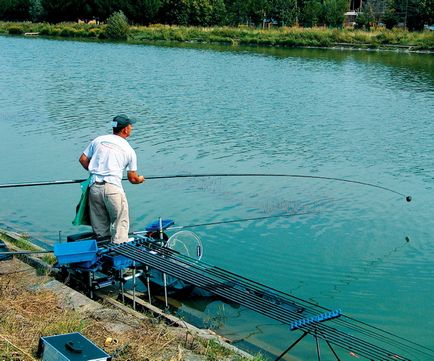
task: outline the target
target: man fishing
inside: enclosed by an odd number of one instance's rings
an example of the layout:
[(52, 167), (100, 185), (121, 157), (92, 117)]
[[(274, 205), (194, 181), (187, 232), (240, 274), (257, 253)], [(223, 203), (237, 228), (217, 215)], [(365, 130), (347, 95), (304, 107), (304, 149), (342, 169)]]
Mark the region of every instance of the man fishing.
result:
[(129, 219), (128, 203), (122, 185), (123, 172), (126, 168), (128, 180), (134, 184), (144, 183), (145, 177), (137, 174), (137, 158), (135, 152), (126, 140), (131, 134), (135, 120), (122, 114), (114, 117), (112, 122), (113, 134), (104, 135), (96, 138), (89, 144), (78, 160), (84, 168), (89, 171), (91, 177), (89, 187), (90, 220), (94, 232), (99, 237), (106, 237), (111, 236), (112, 241), (117, 244), (128, 242)]

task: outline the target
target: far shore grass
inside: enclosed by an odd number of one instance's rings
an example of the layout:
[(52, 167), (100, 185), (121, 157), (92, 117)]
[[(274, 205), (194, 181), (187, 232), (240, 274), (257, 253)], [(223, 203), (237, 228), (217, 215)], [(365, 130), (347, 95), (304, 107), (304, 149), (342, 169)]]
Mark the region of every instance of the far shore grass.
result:
[[(209, 44), (219, 44), (231, 46), (245, 45), (250, 46), (281, 47), (353, 47), (371, 49), (400, 49), (414, 51), (425, 51), (434, 52), (434, 31), (412, 32), (400, 29), (387, 30), (382, 28), (367, 31), (345, 28), (341, 29), (288, 27), (265, 29), (258, 29), (245, 26), (235, 27), (187, 27), (156, 24), (149, 26), (130, 26), (128, 37), (124, 42), (138, 44), (146, 44), (164, 42), (175, 42)], [(65, 23), (54, 24), (23, 22), (19, 23), (13, 22), (0, 22), (0, 34), (37, 36), (63, 38), (74, 38), (102, 40), (107, 40), (105, 24)]]

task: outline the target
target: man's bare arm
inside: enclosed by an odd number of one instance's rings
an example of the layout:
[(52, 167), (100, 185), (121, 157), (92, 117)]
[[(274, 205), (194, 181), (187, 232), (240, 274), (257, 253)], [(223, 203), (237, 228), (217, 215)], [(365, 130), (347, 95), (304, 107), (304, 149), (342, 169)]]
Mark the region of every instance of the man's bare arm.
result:
[(89, 165), (90, 161), (90, 160), (84, 153), (80, 156), (79, 161), (81, 165), (82, 165), (84, 169), (88, 170)]

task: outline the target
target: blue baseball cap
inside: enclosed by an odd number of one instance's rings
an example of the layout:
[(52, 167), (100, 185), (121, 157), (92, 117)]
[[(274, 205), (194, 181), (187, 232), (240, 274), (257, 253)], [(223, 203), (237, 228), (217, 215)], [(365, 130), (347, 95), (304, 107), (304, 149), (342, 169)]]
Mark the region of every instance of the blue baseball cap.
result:
[(137, 120), (136, 119), (132, 117), (128, 117), (128, 116), (124, 114), (119, 114), (121, 115), (118, 115), (113, 118), (112, 125), (113, 128), (123, 128), (129, 125), (136, 123)]

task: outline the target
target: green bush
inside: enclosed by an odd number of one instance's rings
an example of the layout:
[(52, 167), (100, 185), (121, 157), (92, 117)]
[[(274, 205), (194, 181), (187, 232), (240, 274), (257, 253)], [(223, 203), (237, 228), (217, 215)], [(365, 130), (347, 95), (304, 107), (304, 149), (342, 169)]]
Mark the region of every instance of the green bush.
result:
[(55, 26), (50, 29), (50, 34), (48, 35), (53, 36), (60, 36), (62, 29), (59, 27)]
[(15, 26), (10, 26), (8, 29), (8, 33), (14, 35), (19, 35), (23, 34), (23, 31), (21, 27)]
[(61, 30), (59, 35), (62, 37), (75, 37), (77, 33), (77, 32), (74, 28), (68, 27), (66, 27)]
[(386, 27), (386, 29), (393, 29), (398, 23), (398, 16), (394, 10), (392, 9), (386, 9), (382, 17), (382, 21), (383, 21)]
[(380, 33), (374, 37), (373, 40), (379, 44), (386, 44), (390, 43), (390, 37), (389, 37), (384, 33)]
[(39, 31), (40, 35), (48, 36), (51, 35), (51, 26), (48, 24), (44, 24), (40, 29)]
[(91, 28), (89, 31), (89, 37), (98, 38), (101, 33), (101, 30), (97, 28)]
[(128, 35), (129, 27), (127, 18), (122, 11), (119, 11), (114, 13), (109, 17), (107, 21), (106, 34), (107, 38), (117, 40), (126, 40)]

